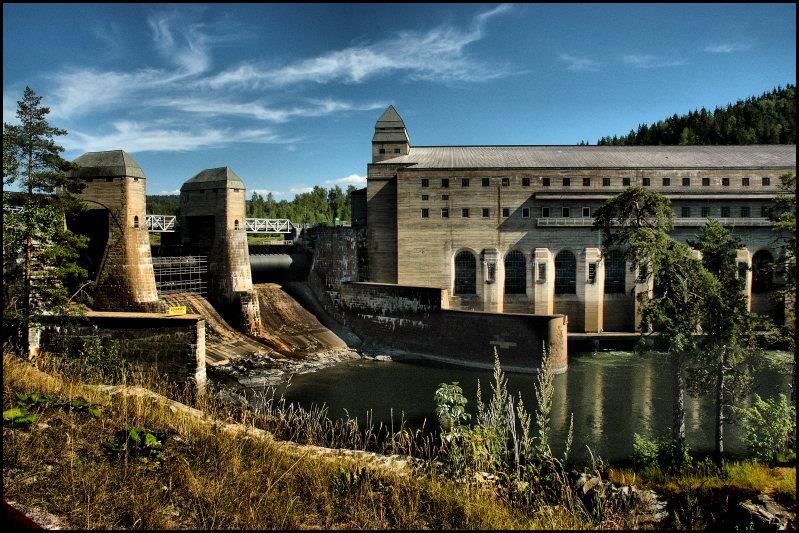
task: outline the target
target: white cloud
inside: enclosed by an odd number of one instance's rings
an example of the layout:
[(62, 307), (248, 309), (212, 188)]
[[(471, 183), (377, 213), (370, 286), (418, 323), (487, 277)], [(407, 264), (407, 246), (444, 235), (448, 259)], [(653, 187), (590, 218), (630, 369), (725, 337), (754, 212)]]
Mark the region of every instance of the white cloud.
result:
[(216, 88), (228, 86), (265, 87), (279, 87), (305, 82), (325, 83), (337, 81), (348, 83), (357, 83), (372, 77), (397, 71), (408, 71), (410, 79), (427, 80), (481, 81), (506, 76), (512, 73), (509, 66), (494, 63), (488, 64), (469, 57), (464, 50), (466, 46), (485, 37), (485, 25), (494, 16), (508, 12), (512, 6), (503, 4), (474, 17), (469, 28), (459, 28), (443, 25), (423, 33), (416, 31), (403, 31), (391, 38), (368, 45), (351, 47), (327, 53), (277, 68), (264, 68), (248, 63), (223, 72), (202, 82)]
[(655, 68), (679, 66), (686, 64), (688, 62), (683, 59), (670, 58), (649, 54), (629, 54), (622, 56), (622, 61), (627, 64), (640, 68)]
[(731, 53), (739, 51), (743, 51), (751, 49), (751, 45), (746, 43), (723, 43), (707, 46), (704, 51), (712, 53)]
[(313, 191), (313, 187), (297, 187), (293, 188), (290, 188), (289, 191), (290, 193), (295, 194), (308, 193)]
[(3, 122), (8, 122), (14, 124), (18, 124), (19, 122), (16, 116), (16, 112), (18, 107), (16, 99), (8, 93), (4, 91), (3, 96)]
[(358, 187), (362, 187), (366, 185), (367, 181), (367, 177), (356, 174), (351, 174), (351, 175), (341, 178), (333, 180), (326, 180), (326, 184), (331, 185), (340, 185), (347, 186), (352, 185)]
[(377, 103), (358, 104), (330, 99), (312, 100), (299, 105), (283, 108), (268, 107), (259, 101), (247, 102), (234, 102), (224, 98), (220, 99), (191, 97), (180, 97), (182, 98), (155, 100), (152, 105), (162, 106), (187, 112), (201, 114), (205, 116), (241, 116), (259, 120), (275, 122), (285, 122), (293, 118), (323, 116), (338, 112), (351, 111), (366, 111), (385, 108), (387, 104), (381, 102)]
[(596, 61), (586, 57), (575, 56), (568, 54), (561, 54), (558, 58), (567, 63), (566, 70), (577, 71), (597, 71), (603, 65)]
[(285, 192), (269, 190), (270, 189), (252, 189), (251, 192), (251, 196), (253, 192), (254, 193), (257, 193), (262, 196), (265, 197), (269, 194), (271, 193), (274, 197), (281, 196), (285, 196)]
[(130, 153), (153, 151), (188, 151), (221, 146), (237, 142), (266, 143), (281, 143), (294, 141), (281, 138), (268, 128), (255, 129), (233, 130), (198, 127), (191, 130), (185, 129), (164, 129), (129, 121), (118, 121), (113, 124), (114, 132), (94, 135), (74, 130), (67, 136), (63, 144), (66, 149), (82, 151), (102, 151), (122, 148)]
[(174, 189), (176, 190), (169, 191), (163, 190), (155, 194), (160, 195), (179, 195), (180, 193), (180, 189)]

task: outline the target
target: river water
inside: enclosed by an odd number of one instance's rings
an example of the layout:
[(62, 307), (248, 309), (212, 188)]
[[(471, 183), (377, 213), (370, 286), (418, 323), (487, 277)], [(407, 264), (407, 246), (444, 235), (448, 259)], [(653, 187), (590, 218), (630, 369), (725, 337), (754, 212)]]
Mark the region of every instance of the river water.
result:
[[(670, 431), (672, 396), (670, 366), (664, 354), (636, 354), (632, 352), (609, 351), (592, 354), (571, 354), (567, 373), (556, 376), (552, 413), (552, 449), (557, 455), (562, 452), (567, 435), (570, 415), (574, 416), (572, 459), (583, 460), (588, 458), (587, 446), (606, 461), (622, 461), (630, 457), (634, 432), (653, 439)], [(435, 429), (439, 426), (435, 414), (434, 392), (441, 382), (459, 381), (468, 400), (467, 409), (474, 414), (478, 378), (481, 384), (484, 402), (489, 401), (493, 379), (491, 370), (468, 369), (421, 361), (392, 361), (356, 360), (342, 363), (311, 373), (293, 376), (288, 385), (279, 387), (275, 394), (304, 407), (326, 404), (330, 418), (349, 417), (364, 421), (369, 410), (376, 425), (381, 421), (398, 427), (402, 417), (411, 428), (425, 427)], [(713, 447), (713, 409), (712, 394), (701, 397), (686, 397), (686, 424), (688, 445), (692, 452), (710, 452)], [(767, 399), (789, 390), (790, 370), (786, 363), (791, 355), (783, 352), (771, 352), (767, 358), (772, 363), (755, 377), (755, 392)], [(507, 373), (508, 388), (516, 397), (520, 393), (529, 411), (534, 405), (533, 385), (536, 375)], [(732, 455), (745, 453), (740, 430), (734, 423), (725, 428), (725, 447)]]

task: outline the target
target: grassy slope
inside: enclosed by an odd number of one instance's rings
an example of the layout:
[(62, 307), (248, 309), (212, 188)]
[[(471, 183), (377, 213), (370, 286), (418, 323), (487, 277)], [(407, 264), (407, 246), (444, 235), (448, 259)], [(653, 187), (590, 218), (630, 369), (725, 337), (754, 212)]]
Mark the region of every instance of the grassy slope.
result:
[[(64, 399), (83, 398), (101, 405), (102, 415), (98, 420), (86, 413), (51, 407), (39, 410), (38, 420), (31, 428), (4, 426), (3, 467), (5, 496), (22, 504), (40, 507), (62, 518), (67, 528), (197, 528), (282, 528), (543, 528), (586, 527), (562, 510), (549, 508), (527, 517), (497, 499), (490, 491), (420, 476), (408, 476), (388, 471), (360, 470), (364, 465), (348, 459), (330, 461), (288, 452), (268, 440), (229, 435), (144, 397), (111, 396), (44, 373), (11, 356), (4, 356), (3, 383), (4, 410), (14, 405), (15, 393), (35, 391)], [(113, 460), (102, 450), (101, 443), (111, 439), (115, 431), (136, 425), (167, 434), (162, 464), (155, 468), (131, 456)]]

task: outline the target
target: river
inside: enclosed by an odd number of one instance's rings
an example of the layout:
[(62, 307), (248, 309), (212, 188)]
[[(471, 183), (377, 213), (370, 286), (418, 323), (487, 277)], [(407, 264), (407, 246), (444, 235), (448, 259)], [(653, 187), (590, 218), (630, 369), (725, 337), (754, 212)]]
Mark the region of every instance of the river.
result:
[[(630, 457), (634, 432), (652, 439), (669, 432), (671, 423), (672, 385), (669, 363), (663, 354), (608, 351), (591, 354), (575, 354), (571, 356), (568, 372), (554, 377), (555, 388), (552, 411), (552, 449), (557, 455), (562, 452), (567, 435), (570, 415), (574, 415), (572, 459), (583, 460), (588, 458), (587, 446), (606, 461), (622, 461)], [(289, 383), (278, 388), (275, 394), (304, 407), (326, 404), (331, 418), (349, 416), (363, 421), (370, 410), (375, 423), (383, 422), (397, 427), (403, 416), (408, 427), (419, 428), (426, 421), (425, 428), (438, 428), (433, 394), (440, 383), (456, 381), (460, 383), (468, 400), (467, 408), (474, 415), (477, 383), (480, 379), (484, 402), (491, 396), (492, 371), (455, 367), (421, 361), (392, 361), (356, 360), (342, 363), (310, 373), (293, 376)], [(710, 452), (713, 447), (713, 409), (712, 394), (686, 398), (686, 428), (689, 449), (695, 453)], [(790, 389), (789, 353), (770, 352), (767, 359), (772, 362), (755, 377), (755, 391), (766, 399)], [(508, 390), (518, 397), (519, 391), (528, 409), (534, 406), (533, 386), (535, 374), (508, 374)], [(745, 453), (740, 428), (733, 423), (726, 427), (725, 450), (732, 454)]]

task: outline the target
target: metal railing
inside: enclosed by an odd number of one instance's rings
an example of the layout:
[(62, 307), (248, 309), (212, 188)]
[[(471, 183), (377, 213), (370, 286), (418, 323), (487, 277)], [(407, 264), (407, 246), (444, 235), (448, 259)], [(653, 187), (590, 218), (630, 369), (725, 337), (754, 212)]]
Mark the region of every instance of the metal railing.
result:
[(145, 226), (148, 231), (153, 232), (174, 232), (176, 225), (176, 216), (164, 215), (156, 215), (150, 214), (145, 216)]
[(157, 290), (159, 294), (168, 294), (178, 292), (188, 292), (207, 296), (208, 257), (204, 256), (164, 256), (152, 258)]
[(252, 218), (245, 218), (245, 229), (247, 233), (272, 234), (285, 234), (292, 233), (295, 226), (289, 219), (274, 219)]
[[(570, 218), (556, 217), (543, 217), (537, 219), (537, 226), (542, 227), (591, 227), (594, 221), (594, 217), (574, 217)], [(758, 217), (726, 217), (717, 219), (723, 226), (759, 226), (764, 227), (769, 226), (773, 226), (774, 222), (766, 218)], [(703, 226), (708, 223), (709, 218), (697, 217), (674, 217), (674, 227), (698, 227)]]

